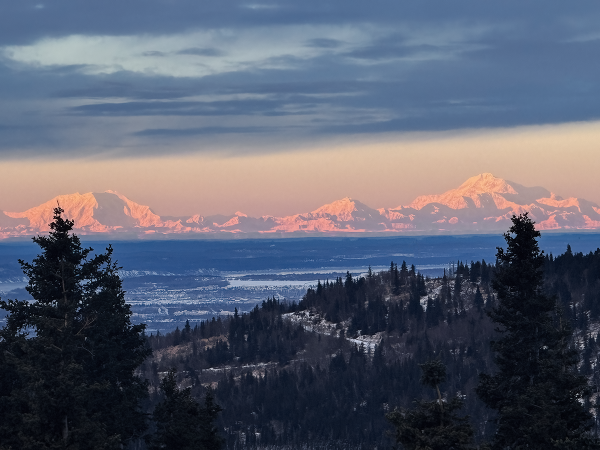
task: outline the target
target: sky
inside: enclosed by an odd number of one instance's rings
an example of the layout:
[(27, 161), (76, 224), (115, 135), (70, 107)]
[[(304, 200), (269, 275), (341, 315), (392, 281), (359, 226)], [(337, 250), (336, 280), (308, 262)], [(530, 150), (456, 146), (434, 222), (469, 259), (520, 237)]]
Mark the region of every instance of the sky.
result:
[(230, 214), (238, 210), (254, 216), (290, 214), (312, 210), (347, 195), (375, 208), (408, 205), (417, 195), (443, 192), (484, 171), (527, 186), (540, 185), (564, 197), (576, 196), (600, 203), (597, 177), (600, 160), (600, 2), (580, 0), (576, 6), (563, 0), (482, 2), (478, 0), (344, 1), (141, 0), (92, 2), (10, 0), (0, 5), (0, 210), (21, 211), (65, 193), (115, 190), (163, 215)]

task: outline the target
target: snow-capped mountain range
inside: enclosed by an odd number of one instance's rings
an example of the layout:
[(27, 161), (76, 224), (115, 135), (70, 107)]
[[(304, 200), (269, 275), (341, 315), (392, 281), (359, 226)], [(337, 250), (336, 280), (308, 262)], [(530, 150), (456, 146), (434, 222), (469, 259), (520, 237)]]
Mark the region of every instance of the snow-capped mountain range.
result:
[(540, 230), (587, 230), (600, 229), (600, 208), (597, 204), (574, 197), (564, 199), (541, 187), (527, 187), (484, 173), (471, 178), (457, 188), (438, 195), (419, 196), (409, 205), (386, 209), (373, 209), (357, 200), (345, 198), (323, 206), (311, 212), (282, 217), (266, 216), (254, 218), (238, 212), (232, 215), (177, 217), (158, 216), (147, 206), (140, 205), (115, 192), (61, 195), (41, 205), (22, 212), (1, 212), (0, 217), (0, 237), (30, 236), (48, 231), (54, 208), (59, 204), (65, 211), (65, 216), (75, 221), (75, 228), (79, 234), (116, 233), (128, 238), (133, 237), (179, 234), (193, 236), (225, 236), (237, 233), (253, 235), (258, 234), (276, 236), (292, 233), (296, 235), (310, 234), (381, 233), (416, 233), (420, 234), (455, 233), (487, 233), (508, 230), (512, 215), (528, 211)]

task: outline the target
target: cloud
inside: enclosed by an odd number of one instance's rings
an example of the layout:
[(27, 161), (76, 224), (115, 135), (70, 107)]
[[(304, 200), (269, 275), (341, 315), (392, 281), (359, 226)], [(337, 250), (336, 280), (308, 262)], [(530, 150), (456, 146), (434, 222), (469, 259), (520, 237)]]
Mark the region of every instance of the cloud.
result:
[(150, 50), (148, 51), (146, 51), (142, 52), (142, 56), (149, 57), (162, 57), (167, 56), (167, 54), (163, 52)]
[(327, 49), (340, 47), (343, 43), (338, 40), (334, 39), (320, 38), (314, 38), (306, 42), (306, 46), (310, 47), (319, 48), (325, 48)]
[(135, 83), (127, 81), (115, 81), (107, 80), (73, 88), (65, 87), (57, 90), (49, 95), (56, 98), (112, 99), (116, 98), (141, 99), (145, 100), (170, 99), (178, 99), (190, 96), (191, 93), (198, 90), (197, 87), (192, 86), (170, 85), (145, 85), (141, 82)]
[(72, 114), (94, 116), (106, 116), (110, 117), (121, 116), (212, 116), (235, 115), (286, 115), (305, 114), (318, 103), (324, 101), (313, 98), (293, 98), (285, 102), (275, 99), (250, 98), (246, 99), (206, 102), (182, 101), (156, 101), (105, 103), (88, 104), (73, 107), (68, 110)]
[[(330, 40), (338, 36), (347, 39), (347, 48), (360, 41), (369, 40), (372, 31), (363, 27), (332, 27), (301, 25), (295, 26), (233, 30), (229, 28), (213, 30), (187, 32), (168, 35), (138, 35), (120, 36), (98, 35), (73, 35), (55, 38), (44, 38), (27, 45), (6, 46), (2, 48), (3, 57), (15, 63), (31, 67), (57, 67), (79, 65), (85, 75), (103, 75), (126, 71), (145, 75), (183, 77), (202, 77), (212, 74), (251, 69), (266, 69), (270, 68), (285, 69), (291, 67), (290, 63), (318, 57), (324, 48), (304, 45), (307, 35), (321, 35)], [(212, 56), (200, 61), (188, 56)], [(280, 33), (278, 40), (272, 38)]]
[(154, 136), (170, 136), (170, 151), (179, 151), (178, 141), (215, 136), (215, 147), (264, 139), (289, 135), (307, 142), (327, 136), (351, 140), (347, 135), (526, 125), (596, 120), (600, 115), (600, 68), (598, 64), (600, 4), (587, 1), (575, 9), (558, 0), (524, 4), (511, 0), (489, 4), (471, 0), (407, 3), (385, 0), (370, 5), (358, 0), (261, 3), (207, 0), (200, 9), (194, 0), (161, 1), (157, 0), (105, 1), (91, 7), (72, 0), (56, 0), (37, 10), (32, 2), (8, 2), (0, 15), (0, 111), (0, 156), (20, 152), (33, 155), (76, 151), (91, 155), (108, 150), (143, 156), (152, 146)]
[(142, 130), (134, 133), (135, 136), (173, 138), (174, 137), (185, 137), (205, 135), (226, 134), (238, 134), (261, 133), (278, 131), (274, 128), (266, 127), (201, 127), (197, 128), (189, 128), (179, 129), (175, 128), (167, 129), (163, 128), (149, 129)]
[(206, 56), (211, 57), (223, 56), (224, 52), (218, 49), (214, 48), (204, 48), (192, 47), (194, 48), (189, 48), (178, 51), (177, 54), (184, 55)]

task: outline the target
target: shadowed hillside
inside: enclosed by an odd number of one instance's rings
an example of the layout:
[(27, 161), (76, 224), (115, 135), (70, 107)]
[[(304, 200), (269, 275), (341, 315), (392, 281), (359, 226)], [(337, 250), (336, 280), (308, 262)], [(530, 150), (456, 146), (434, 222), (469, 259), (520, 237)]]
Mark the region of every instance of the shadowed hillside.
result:
[[(497, 301), (490, 283), (494, 276), (494, 265), (481, 262), (459, 263), (442, 278), (427, 278), (403, 262), (399, 267), (393, 262), (389, 270), (357, 278), (351, 276), (323, 281), (314, 289), (309, 289), (299, 304), (289, 304), (282, 300), (271, 298), (247, 314), (238, 314), (226, 319), (215, 319), (162, 336), (149, 336), (149, 343), (155, 351), (153, 359), (145, 363), (142, 370), (155, 387), (162, 373), (173, 365), (181, 371), (180, 382), (200, 391), (210, 384), (215, 390), (217, 400), (224, 409), (220, 420), (230, 448), (293, 448), (310, 444), (307, 448), (387, 448), (391, 446), (385, 414), (395, 407), (410, 407), (414, 399), (433, 398), (433, 392), (419, 384), (420, 370), (418, 364), (432, 358), (439, 359), (447, 366), (449, 377), (442, 387), (447, 396), (460, 395), (465, 401), (464, 413), (470, 416), (478, 441), (491, 434), (493, 415), (473, 393), (480, 373), (493, 371), (493, 365), (489, 342), (495, 336), (494, 327), (485, 312)], [(596, 364), (600, 310), (600, 249), (587, 255), (571, 253), (570, 247), (564, 255), (545, 258), (546, 290), (557, 297), (574, 327), (574, 344), (582, 350), (583, 359), (579, 369), (597, 386)]]

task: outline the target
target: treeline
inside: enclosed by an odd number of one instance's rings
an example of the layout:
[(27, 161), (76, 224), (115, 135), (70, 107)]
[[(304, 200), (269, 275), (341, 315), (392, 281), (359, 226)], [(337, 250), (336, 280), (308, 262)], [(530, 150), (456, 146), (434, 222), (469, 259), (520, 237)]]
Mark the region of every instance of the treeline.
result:
[[(177, 327), (172, 333), (152, 335), (147, 338), (149, 347), (160, 354), (160, 350), (180, 346), (190, 350), (183, 359), (185, 372), (195, 374), (204, 369), (233, 362), (240, 364), (275, 361), (282, 365), (289, 362), (311, 337), (306, 334), (302, 326), (283, 319), (283, 314), (295, 310), (298, 305), (281, 302), (276, 298), (269, 298), (248, 313), (239, 314), (237, 308), (232, 316), (225, 319), (219, 318), (201, 322), (192, 328), (187, 320), (182, 331)], [(174, 368), (181, 359), (171, 361), (168, 357), (161, 365), (161, 371), (166, 371), (170, 363)]]
[[(360, 448), (385, 447), (391, 445), (385, 414), (396, 406), (409, 406), (415, 398), (430, 397), (431, 393), (420, 385), (418, 364), (434, 355), (447, 365), (450, 378), (445, 387), (451, 394), (472, 392), (480, 372), (490, 368), (489, 341), (493, 329), (483, 310), (492, 302), (488, 278), (478, 276), (472, 284), (468, 267), (458, 263), (455, 278), (428, 279), (403, 262), (400, 267), (392, 263), (390, 270), (377, 273), (370, 271), (366, 277), (353, 277), (348, 272), (344, 279), (320, 282), (315, 289), (309, 289), (298, 306), (270, 298), (248, 313), (202, 322), (195, 327), (148, 339), (157, 351), (154, 363), (159, 373), (173, 366), (194, 378), (191, 383), (214, 383), (216, 399), (224, 409), (220, 424), (227, 433), (227, 447), (285, 445), (336, 442), (337, 448), (347, 448), (350, 442)], [(484, 420), (490, 415), (473, 396), (466, 396), (466, 410), (481, 421), (479, 438), (490, 428)], [(183, 339), (176, 351), (160, 353), (164, 344), (174, 339)], [(216, 360), (231, 367), (217, 376), (210, 361)], [(308, 332), (322, 322), (332, 324), (330, 333)], [(309, 322), (301, 322), (299, 313), (310, 311), (313, 315)], [(207, 332), (211, 327), (222, 330), (221, 336)], [(361, 346), (359, 338), (373, 336)], [(482, 302), (475, 307), (478, 292)], [(260, 366), (269, 360), (274, 365)]]
[(600, 316), (600, 249), (587, 254), (579, 253), (573, 253), (569, 245), (566, 252), (556, 257), (549, 255), (545, 257), (544, 271), (546, 278), (546, 285), (549, 293), (558, 296), (565, 311), (569, 313), (575, 326), (583, 331), (587, 330), (589, 320), (596, 321)]
[(152, 353), (143, 333), (145, 325), (130, 323), (131, 309), (127, 303), (116, 263), (112, 259), (112, 247), (108, 247), (105, 253), (92, 255), (92, 248), (83, 248), (78, 237), (72, 233), (73, 222), (62, 218), (63, 209), (56, 207), (48, 236), (38, 236), (32, 239), (42, 251), (31, 263), (18, 261), (29, 280), (26, 290), (34, 300), (0, 300), (0, 307), (8, 313), (5, 327), (0, 328), (0, 450), (21, 449), (25, 450), (64, 449), (68, 450), (167, 449), (201, 448), (215, 450), (222, 448), (223, 441), (214, 423), (220, 411), (210, 388), (203, 388), (202, 402), (192, 396), (191, 389), (178, 386), (174, 369), (156, 381), (153, 398), (149, 398), (148, 381), (141, 377), (138, 368)]
[[(393, 262), (389, 270), (360, 277), (347, 276), (321, 282), (307, 292), (298, 305), (270, 298), (249, 312), (202, 322), (192, 328), (149, 339), (151, 346), (159, 351), (154, 361), (160, 373), (173, 366), (194, 377), (192, 384), (213, 383), (217, 402), (224, 407), (219, 424), (225, 431), (228, 449), (276, 446), (335, 443), (335, 448), (345, 448), (352, 443), (359, 449), (391, 446), (385, 414), (395, 407), (410, 407), (415, 399), (432, 398), (432, 392), (419, 383), (419, 364), (433, 357), (443, 362), (448, 372), (448, 381), (441, 386), (448, 396), (460, 395), (464, 400), (464, 413), (470, 416), (477, 442), (481, 442), (493, 432), (493, 415), (474, 394), (479, 374), (494, 371), (493, 357), (489, 343), (495, 336), (494, 327), (486, 313), (498, 301), (491, 285), (496, 267), (484, 261), (473, 261), (469, 264), (458, 261), (442, 278), (427, 278), (403, 261), (399, 266)], [(555, 257), (548, 255), (544, 261), (546, 291), (551, 295), (557, 294), (566, 309), (578, 336), (585, 336), (581, 372), (592, 376), (596, 362), (598, 336), (589, 334), (591, 311), (600, 307), (600, 250), (587, 255), (574, 254), (568, 248), (565, 254)], [(161, 353), (173, 339), (182, 341), (171, 353)], [(330, 324), (327, 332), (317, 330), (320, 322)], [(300, 313), (309, 313), (312, 318), (307, 322)], [(226, 363), (227, 369), (213, 370)]]
[[(381, 449), (392, 446), (390, 418), (398, 443), (419, 442), (420, 448), (445, 449), (450, 423), (458, 426), (462, 450), (495, 439), (494, 448), (536, 448), (541, 441), (557, 448), (600, 448), (596, 437), (599, 404), (588, 393), (600, 386), (598, 319), (600, 315), (600, 251), (574, 254), (569, 246), (563, 256), (540, 256), (533, 224), (526, 214), (514, 219), (506, 252), (500, 249), (496, 264), (459, 262), (440, 278), (425, 277), (412, 265), (391, 263), (389, 270), (354, 278), (350, 273), (309, 289), (298, 304), (271, 297), (247, 312), (201, 322), (163, 335), (143, 335), (144, 325), (133, 325), (116, 264), (111, 259), (112, 248), (93, 258), (72, 232), (73, 222), (61, 218), (62, 209), (57, 208), (49, 237), (35, 237), (42, 253), (31, 263), (21, 262), (29, 281), (27, 289), (35, 301), (0, 301), (0, 306), (8, 312), (7, 325), (0, 330), (0, 448), (134, 449), (227, 448)], [(590, 423), (589, 410), (596, 411), (596, 423)], [(498, 336), (497, 324), (509, 331)]]

